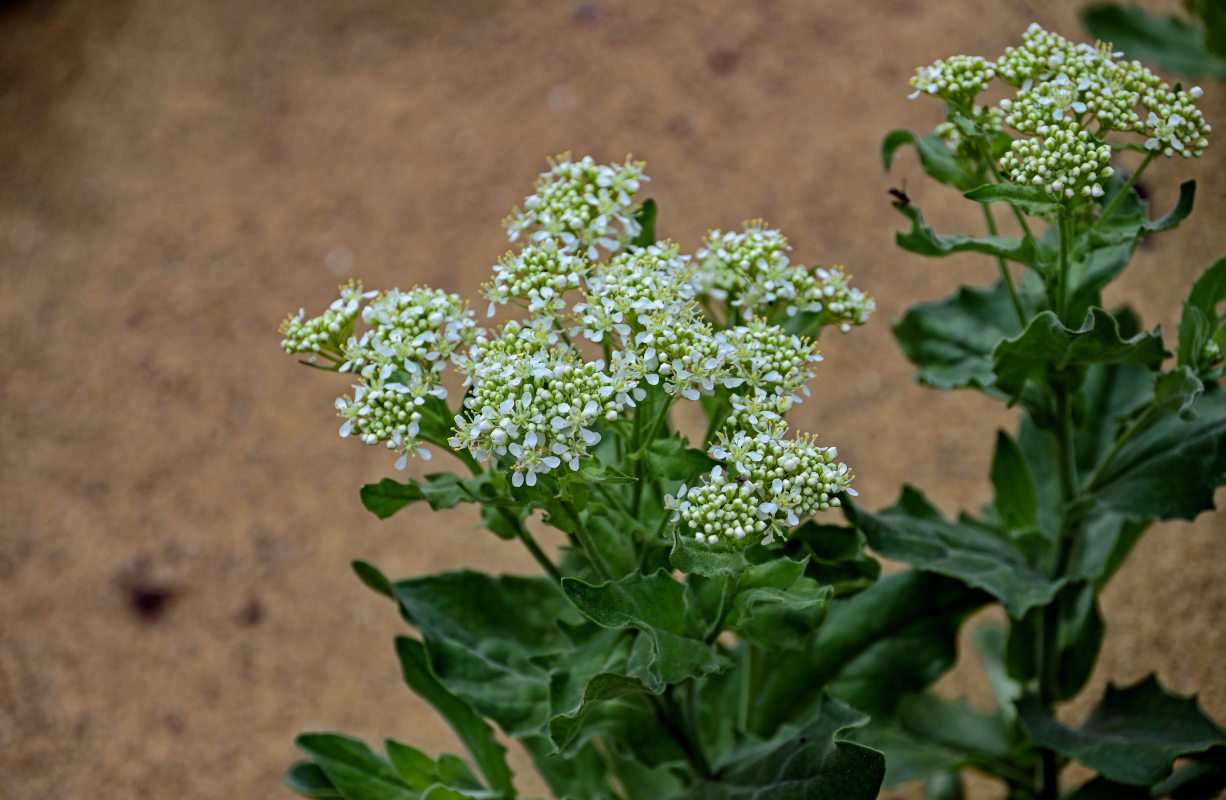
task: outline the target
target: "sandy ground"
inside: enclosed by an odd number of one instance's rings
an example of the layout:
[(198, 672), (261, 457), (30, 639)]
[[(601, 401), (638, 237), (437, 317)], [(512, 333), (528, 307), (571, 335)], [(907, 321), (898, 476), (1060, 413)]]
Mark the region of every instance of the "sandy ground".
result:
[[(993, 431), (1012, 416), (973, 394), (939, 394), (916, 387), (885, 323), (914, 301), (944, 297), (961, 281), (990, 282), (992, 265), (972, 258), (930, 263), (895, 250), (888, 186), (901, 184), (943, 229), (976, 224), (947, 192), (924, 182), (910, 155), (887, 177), (877, 157), (880, 138), (893, 127), (927, 128), (938, 119), (936, 103), (905, 100), (913, 68), (952, 53), (998, 54), (1030, 21), (1081, 38), (1072, 7), (1054, 0), (981, 4), (872, 0), (853, 7), (837, 2), (325, 2), (45, 2), (0, 4), (0, 572), (0, 796), (16, 800), (288, 797), (279, 780), (301, 729), (338, 729), (377, 741), (389, 734), (432, 750), (455, 747), (448, 730), (400, 684), (390, 639), (401, 628), (392, 609), (356, 582), (347, 562), (366, 557), (397, 577), (462, 566), (530, 572), (527, 556), (475, 529), (469, 512), (378, 521), (359, 506), (357, 487), (393, 472), (387, 453), (338, 439), (331, 403), (344, 381), (304, 369), (279, 352), (276, 325), (290, 309), (322, 307), (351, 273), (375, 287), (427, 283), (472, 297), (505, 245), (499, 223), (554, 152), (647, 159), (663, 233), (692, 250), (706, 230), (761, 216), (790, 233), (799, 263), (844, 264), (880, 302), (876, 323), (850, 337), (825, 340), (823, 373), (794, 421), (840, 446), (869, 508), (889, 503), (903, 480), (919, 484), (948, 511), (983, 503)], [(1226, 724), (1226, 585), (1220, 580), (1226, 515), (1154, 529), (1105, 595), (1109, 633), (1091, 697), (1111, 678), (1131, 682), (1152, 671)], [(1226, 146), (1216, 141), (1202, 162), (1172, 164), (1151, 187), (1157, 204), (1169, 204), (1179, 180), (1199, 180), (1199, 210), (1187, 225), (1150, 243), (1112, 299), (1133, 301), (1145, 320), (1172, 333), (1189, 279), (1225, 248)], [(1207, 86), (1206, 115), (1226, 131), (1226, 85)], [(949, 692), (976, 692), (973, 676), (945, 680)]]

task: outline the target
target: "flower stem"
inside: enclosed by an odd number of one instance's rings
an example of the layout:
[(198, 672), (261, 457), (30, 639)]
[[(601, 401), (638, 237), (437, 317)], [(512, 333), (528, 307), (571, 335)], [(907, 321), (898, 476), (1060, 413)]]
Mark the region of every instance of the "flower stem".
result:
[[(1003, 257), (998, 256), (996, 260), (1004, 283), (1007, 288), (1011, 301), (1020, 324), (1025, 328), (1026, 322), (1026, 316), (1005, 261)], [(998, 229), (993, 215), (987, 204), (981, 204), (989, 234), (994, 237), (998, 235)]]
[(1129, 178), (1128, 180), (1103, 211), (1099, 219), (1097, 224), (1107, 219), (1122, 200), (1132, 189), (1146, 168), (1157, 155), (1157, 151), (1149, 150), (1142, 162)]

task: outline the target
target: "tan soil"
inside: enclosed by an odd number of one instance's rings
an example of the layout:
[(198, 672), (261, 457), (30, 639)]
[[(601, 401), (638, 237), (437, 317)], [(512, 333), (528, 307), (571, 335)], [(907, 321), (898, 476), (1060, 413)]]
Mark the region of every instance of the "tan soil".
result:
[[(875, 324), (848, 337), (830, 336), (816, 396), (795, 418), (841, 448), (869, 508), (889, 503), (904, 479), (922, 485), (947, 511), (983, 503), (993, 430), (1012, 416), (974, 394), (941, 394), (916, 387), (886, 325), (911, 302), (944, 297), (961, 281), (991, 282), (993, 267), (979, 258), (930, 263), (895, 250), (888, 187), (901, 184), (943, 230), (976, 225), (952, 195), (924, 181), (909, 154), (889, 177), (880, 170), (878, 142), (894, 126), (929, 127), (940, 113), (935, 103), (905, 100), (914, 67), (957, 52), (996, 54), (1032, 21), (1082, 39), (1071, 5), (1051, 0), (991, 4), (918, 2), (476, 2), (50, 2), (5, 3), (0, 9), (0, 365), (0, 796), (16, 800), (289, 797), (279, 782), (299, 730), (332, 728), (378, 741), (389, 734), (432, 750), (455, 747), (448, 730), (400, 684), (390, 640), (401, 628), (393, 609), (355, 581), (347, 562), (366, 557), (397, 577), (462, 566), (528, 572), (534, 565), (516, 548), (474, 530), (472, 514), (408, 515), (382, 524), (359, 507), (357, 487), (393, 472), (388, 454), (337, 439), (331, 402), (345, 382), (301, 368), (278, 351), (277, 324), (289, 309), (321, 307), (350, 273), (377, 287), (426, 283), (471, 296), (505, 246), (499, 220), (525, 195), (548, 155), (565, 150), (613, 161), (631, 153), (648, 161), (663, 233), (692, 249), (706, 229), (764, 216), (791, 235), (799, 262), (846, 265), (881, 305)], [(1226, 583), (1220, 580), (1226, 517), (1221, 512), (1152, 531), (1105, 596), (1109, 634), (1090, 698), (1111, 678), (1131, 682), (1154, 670), (1176, 692), (1201, 691), (1205, 709), (1226, 724)], [(1189, 280), (1225, 248), (1226, 146), (1216, 141), (1203, 161), (1172, 163), (1151, 186), (1157, 205), (1168, 206), (1181, 179), (1199, 180), (1198, 211), (1185, 226), (1148, 244), (1111, 300), (1129, 302), (1172, 334)], [(1204, 105), (1211, 122), (1226, 131), (1226, 85), (1209, 85)], [(974, 676), (946, 679), (947, 690), (983, 696)]]

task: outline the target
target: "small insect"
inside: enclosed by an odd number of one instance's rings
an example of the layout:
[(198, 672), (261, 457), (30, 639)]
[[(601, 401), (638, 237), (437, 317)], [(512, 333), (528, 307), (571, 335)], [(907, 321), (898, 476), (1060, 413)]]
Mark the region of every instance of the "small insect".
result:
[(739, 483), (745, 483), (749, 480), (748, 476), (742, 475), (737, 475), (735, 480)]
[(889, 194), (896, 198), (892, 204), (897, 208), (903, 208), (910, 205), (910, 199), (905, 190), (905, 180), (902, 188), (892, 187), (888, 190)]

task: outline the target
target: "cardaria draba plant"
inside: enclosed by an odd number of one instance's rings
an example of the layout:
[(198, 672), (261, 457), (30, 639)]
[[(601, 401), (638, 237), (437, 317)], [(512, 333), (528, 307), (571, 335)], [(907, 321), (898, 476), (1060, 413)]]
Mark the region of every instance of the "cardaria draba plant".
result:
[[(926, 137), (901, 129), (886, 137), (883, 153), (887, 169), (901, 145), (914, 145), (924, 172), (981, 204), (988, 236), (938, 235), (904, 193), (895, 204), (911, 225), (896, 240), (906, 250), (928, 257), (975, 251), (995, 260), (1000, 280), (988, 288), (966, 287), (944, 301), (912, 307), (894, 328), (903, 350), (919, 368), (918, 381), (939, 389), (973, 388), (1022, 408), (1016, 437), (999, 431), (990, 475), (996, 498), (979, 514), (947, 520), (910, 486), (895, 506), (877, 514), (855, 513), (856, 524), (874, 550), (948, 582), (949, 591), (974, 606), (999, 602), (1008, 614), (1008, 626), (977, 631), (979, 649), (998, 703), (991, 714), (920, 691), (879, 706), (854, 738), (886, 752), (888, 784), (925, 776), (930, 798), (961, 797), (961, 769), (973, 768), (998, 778), (1015, 800), (1176, 797), (1213, 798), (1226, 788), (1226, 736), (1191, 700), (1168, 694), (1152, 677), (1132, 687), (1110, 689), (1083, 725), (1073, 728), (1056, 717), (1058, 707), (1081, 692), (1092, 672), (1104, 631), (1097, 596), (1154, 519), (1192, 518), (1213, 506), (1213, 491), (1226, 481), (1226, 393), (1222, 392), (1226, 258), (1210, 266), (1193, 287), (1183, 310), (1174, 363), (1159, 330), (1145, 331), (1130, 308), (1103, 309), (1103, 289), (1125, 269), (1140, 240), (1178, 225), (1191, 211), (1195, 184), (1184, 183), (1176, 207), (1155, 221), (1133, 187), (1155, 160), (1197, 157), (1207, 148), (1210, 129), (1197, 105), (1202, 89), (1168, 85), (1138, 62), (1125, 60), (1108, 45), (1077, 45), (1036, 25), (995, 61), (961, 55), (920, 69), (911, 83), (917, 92), (944, 101), (947, 120)], [(933, 627), (955, 631), (966, 606), (934, 609)], [(953, 650), (935, 647), (929, 656), (929, 681), (950, 666)], [(1089, 768), (1092, 778), (1073, 781), (1062, 770), (1073, 761)], [(1000, 236), (995, 211), (1003, 208), (1018, 236)], [(1005, 97), (995, 104), (980, 104), (981, 94), (1003, 84)], [(1139, 162), (1129, 173), (1119, 158), (1132, 150)]]
[[(287, 783), (307, 797), (380, 798), (515, 797), (517, 792), (487, 719), (527, 747), (551, 791), (564, 798), (734, 798), (751, 789), (784, 794), (804, 785), (846, 799), (875, 797), (884, 771), (880, 753), (845, 740), (867, 718), (825, 692), (841, 671), (814, 674), (809, 656), (833, 603), (870, 585), (879, 572), (854, 529), (811, 521), (853, 494), (851, 470), (812, 435), (792, 432), (784, 417), (815, 376), (818, 334), (831, 324), (846, 332), (868, 320), (874, 304), (839, 268), (810, 269), (791, 263), (788, 240), (759, 220), (736, 232), (712, 232), (694, 258), (654, 236), (655, 203), (636, 199), (646, 179), (640, 162), (606, 165), (562, 155), (538, 179), (535, 192), (504, 223), (517, 249), (500, 258), (483, 290), (490, 318), (514, 309), (514, 318), (484, 327), (457, 296), (422, 287), (371, 293), (352, 281), (320, 317), (291, 316), (282, 326), (284, 348), (312, 365), (348, 375), (353, 391), (337, 400), (341, 434), (395, 451), (397, 468), (441, 450), (457, 458), (468, 474), (442, 472), (402, 483), (389, 479), (362, 489), (362, 502), (382, 518), (419, 501), (441, 510), (465, 501), (480, 505), (483, 523), (495, 536), (522, 541), (543, 569), (544, 577), (494, 577), (468, 571), (391, 582), (366, 563), (354, 565), (366, 584), (392, 598), (422, 638), (396, 644), (407, 682), (445, 715), (467, 747), (476, 771), (452, 755), (434, 759), (390, 739), (383, 755), (337, 734), (306, 734), (298, 742), (311, 759), (292, 768)], [(673, 408), (691, 402), (706, 416), (704, 440), (690, 443), (673, 425)], [(568, 538), (559, 560), (539, 547), (528, 519), (535, 510)], [(850, 652), (870, 651), (880, 640), (853, 627), (833, 636)]]

